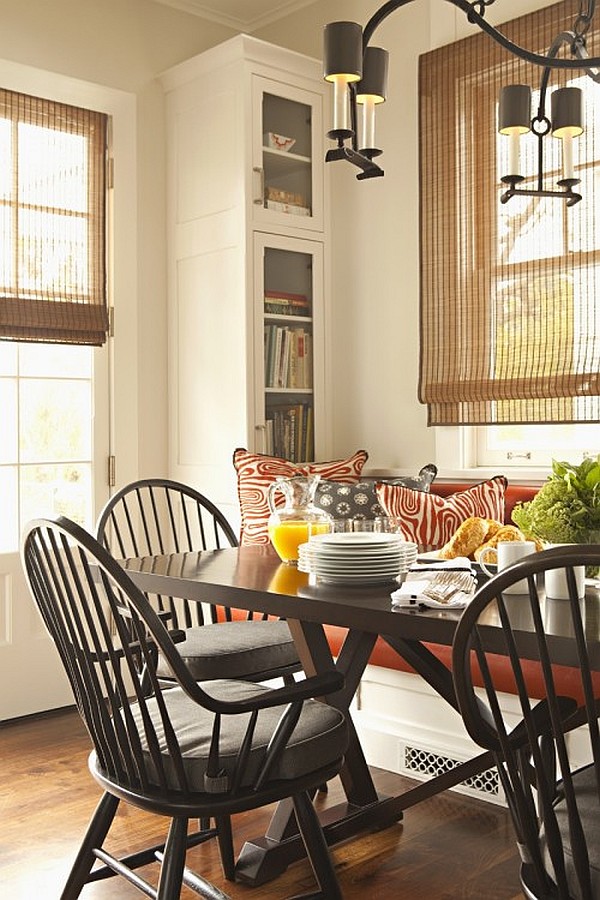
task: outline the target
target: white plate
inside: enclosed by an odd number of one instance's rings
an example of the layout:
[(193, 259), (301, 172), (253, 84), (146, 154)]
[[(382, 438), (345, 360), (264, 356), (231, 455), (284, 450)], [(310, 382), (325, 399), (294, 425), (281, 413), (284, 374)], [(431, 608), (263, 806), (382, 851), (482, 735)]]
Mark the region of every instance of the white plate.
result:
[(397, 574), (391, 574), (367, 575), (345, 574), (331, 575), (315, 575), (318, 581), (324, 583), (354, 584), (358, 585), (371, 584), (390, 584), (396, 582)]
[(358, 551), (352, 554), (332, 552), (323, 552), (322, 548), (314, 547), (301, 544), (298, 551), (300, 556), (304, 556), (312, 558), (345, 561), (376, 561), (394, 558), (406, 558), (417, 559), (417, 554), (416, 550), (404, 550), (397, 548), (376, 552), (363, 553)]
[(407, 543), (400, 535), (374, 532), (350, 532), (334, 533), (316, 535), (311, 539), (311, 543), (330, 545), (335, 545), (337, 549), (348, 550), (354, 551), (357, 547), (362, 546), (384, 545), (391, 546)]
[(399, 574), (404, 567), (400, 564), (389, 565), (380, 567), (361, 567), (356, 569), (331, 567), (326, 565), (314, 564), (310, 563), (306, 564), (302, 561), (299, 561), (298, 567), (304, 571), (308, 571), (317, 574), (346, 575), (370, 575), (394, 573)]
[(385, 545), (370, 545), (343, 547), (334, 544), (330, 545), (319, 542), (315, 539), (299, 545), (299, 553), (309, 553), (329, 558), (375, 558), (388, 555), (404, 555), (417, 557), (417, 545), (404, 542)]
[(413, 564), (414, 560), (397, 558), (375, 562), (373, 561), (333, 561), (317, 559), (300, 555), (299, 562), (305, 569), (312, 570), (327, 570), (333, 572), (366, 572), (389, 571), (394, 570), (398, 571), (407, 569)]

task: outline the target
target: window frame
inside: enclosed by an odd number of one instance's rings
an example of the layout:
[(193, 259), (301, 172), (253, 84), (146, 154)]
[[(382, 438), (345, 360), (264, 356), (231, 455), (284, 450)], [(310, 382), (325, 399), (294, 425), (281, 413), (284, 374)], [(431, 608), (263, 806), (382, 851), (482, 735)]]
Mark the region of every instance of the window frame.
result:
[[(107, 260), (107, 170), (109, 130), (109, 118), (105, 113), (1, 87), (0, 92), (0, 118), (9, 123), (9, 163), (11, 170), (10, 184), (0, 196), (0, 209), (6, 209), (6, 242), (11, 248), (12, 263), (6, 268), (7, 282), (0, 286), (0, 337), (5, 339), (98, 345), (105, 343), (108, 331)], [(52, 132), (83, 138), (85, 143), (82, 155), (85, 201), (81, 208), (56, 206), (56, 183), (61, 184), (58, 172), (45, 171), (37, 156), (30, 158), (19, 150), (27, 128), (38, 128), (48, 133), (47, 140), (51, 140)], [(78, 285), (78, 273), (67, 266), (58, 275), (55, 254), (47, 256), (48, 248), (65, 242), (63, 230), (71, 217), (83, 223), (83, 242), (85, 246), (85, 274)], [(39, 233), (24, 231), (23, 220), (36, 214), (44, 218)], [(38, 197), (28, 198), (25, 191), (36, 176), (46, 192), (45, 198), (42, 190)]]

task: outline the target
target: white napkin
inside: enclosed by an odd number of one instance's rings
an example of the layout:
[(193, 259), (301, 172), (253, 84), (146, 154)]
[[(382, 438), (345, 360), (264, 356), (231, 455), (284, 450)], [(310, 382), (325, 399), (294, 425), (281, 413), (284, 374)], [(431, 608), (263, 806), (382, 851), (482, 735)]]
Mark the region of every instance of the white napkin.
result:
[(392, 608), (406, 608), (424, 606), (440, 609), (463, 608), (471, 601), (476, 589), (476, 574), (467, 558), (460, 557), (452, 560), (442, 560), (425, 564), (416, 564), (410, 567), (402, 585), (391, 594)]

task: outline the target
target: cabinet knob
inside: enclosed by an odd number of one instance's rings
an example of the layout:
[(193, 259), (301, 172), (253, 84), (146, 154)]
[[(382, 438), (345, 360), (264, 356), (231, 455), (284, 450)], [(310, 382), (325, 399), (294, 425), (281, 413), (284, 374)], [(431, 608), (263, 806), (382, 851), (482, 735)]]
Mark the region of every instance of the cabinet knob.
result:
[[(264, 201), (264, 169), (261, 167), (253, 167), (255, 189), (253, 203), (256, 205), (263, 205)], [(258, 184), (258, 192), (255, 190)]]

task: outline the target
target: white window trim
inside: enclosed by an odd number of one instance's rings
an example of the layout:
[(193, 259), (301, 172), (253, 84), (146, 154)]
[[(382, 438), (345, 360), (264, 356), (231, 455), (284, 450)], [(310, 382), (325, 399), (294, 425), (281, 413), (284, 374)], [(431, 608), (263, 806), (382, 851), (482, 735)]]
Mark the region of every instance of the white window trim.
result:
[[(116, 304), (117, 327), (114, 340), (109, 340), (111, 406), (110, 453), (119, 457), (119, 479), (124, 482), (138, 477), (138, 415), (138, 290), (137, 267), (138, 254), (137, 239), (137, 107), (135, 94), (6, 60), (0, 59), (0, 82), (4, 88), (77, 106), (93, 108), (111, 116), (112, 150), (115, 161), (115, 190), (110, 192), (108, 248), (110, 254), (108, 295), (110, 307)], [(119, 385), (118, 399), (114, 393), (114, 383)]]
[[(435, 455), (439, 478), (450, 478), (458, 480), (480, 480), (500, 473), (497, 466), (493, 468), (476, 466), (476, 426), (435, 426)], [(509, 466), (499, 474), (506, 474), (511, 483), (534, 483), (544, 481), (550, 473), (550, 467), (517, 467)]]

